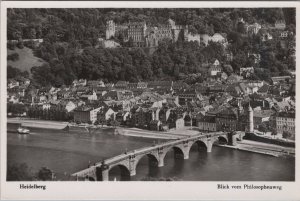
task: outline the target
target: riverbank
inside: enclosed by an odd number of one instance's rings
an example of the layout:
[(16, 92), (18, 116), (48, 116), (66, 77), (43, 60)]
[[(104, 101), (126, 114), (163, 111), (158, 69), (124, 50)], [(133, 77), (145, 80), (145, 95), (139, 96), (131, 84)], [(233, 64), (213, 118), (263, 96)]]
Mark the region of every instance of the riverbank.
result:
[(256, 153), (261, 154), (268, 155), (276, 157), (295, 157), (295, 149), (293, 148), (287, 147), (271, 144), (259, 142), (248, 140), (244, 140), (240, 142), (235, 146), (225, 145), (219, 145), (218, 143), (218, 146), (244, 151)]
[[(197, 134), (199, 132), (186, 129), (171, 130), (167, 132), (153, 131), (136, 128), (118, 127), (116, 128), (109, 126), (104, 125), (104, 126), (99, 125), (99, 126), (84, 124), (79, 125), (72, 123), (55, 121), (43, 120), (39, 120), (15, 118), (8, 118), (7, 121), (8, 124), (14, 124), (18, 127), (20, 125), (24, 127), (35, 128), (41, 128), (57, 130), (64, 130), (70, 132), (78, 132), (92, 134), (101, 133), (106, 130), (115, 130), (113, 133), (116, 135), (121, 135), (135, 137), (145, 138), (160, 139), (173, 140), (182, 138)], [(13, 130), (11, 131), (15, 131), (14, 127)]]
[(68, 124), (68, 122), (53, 121), (45, 120), (34, 120), (30, 119), (12, 118), (8, 118), (7, 121), (7, 123), (14, 124), (18, 124), (24, 127), (40, 128), (53, 129), (61, 130), (65, 128)]

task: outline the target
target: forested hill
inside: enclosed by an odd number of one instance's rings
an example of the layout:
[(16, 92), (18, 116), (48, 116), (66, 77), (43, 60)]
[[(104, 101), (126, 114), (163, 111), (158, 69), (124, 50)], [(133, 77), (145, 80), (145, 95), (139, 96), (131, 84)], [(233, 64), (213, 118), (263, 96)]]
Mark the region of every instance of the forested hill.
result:
[[(295, 68), (295, 63), (290, 59), (293, 51), (283, 50), (278, 45), (278, 41), (267, 43), (260, 43), (257, 37), (247, 37), (236, 26), (238, 19), (242, 17), (249, 24), (256, 22), (262, 24), (274, 26), (275, 21), (285, 19), (287, 26), (287, 30), (295, 31), (295, 9), (289, 8), (280, 9), (276, 8), (257, 9), (8, 9), (8, 25), (7, 35), (9, 40), (41, 38), (45, 41), (38, 47), (30, 46), (34, 49), (35, 55), (43, 59), (49, 63), (41, 67), (33, 67), (31, 71), (36, 85), (50, 85), (59, 86), (63, 84), (69, 84), (75, 79), (81, 78), (94, 79), (101, 79), (108, 81), (126, 80), (131, 81), (161, 79), (183, 79), (202, 82), (205, 72), (205, 64), (217, 59), (225, 63), (225, 51), (232, 52), (234, 57), (230, 64), (232, 68), (226, 68), (228, 75), (241, 67), (253, 65), (253, 61), (246, 56), (248, 51), (260, 53), (262, 57), (261, 65), (256, 66), (266, 69), (264, 73), (257, 72), (257, 75), (252, 79), (267, 79), (271, 75), (283, 75), (290, 69)], [(150, 55), (145, 53), (144, 49), (136, 48), (105, 49), (97, 47), (98, 37), (105, 37), (105, 24), (107, 20), (112, 19), (117, 23), (123, 23), (143, 20), (149, 25), (163, 24), (171, 17), (178, 25), (189, 25), (189, 31), (193, 33), (207, 33), (211, 35), (215, 33), (226, 33), (230, 44), (227, 50), (219, 43), (210, 43), (207, 47), (201, 46), (196, 42), (179, 41), (175, 44), (164, 40), (154, 53)], [(191, 74), (194, 79), (189, 79)], [(23, 47), (19, 44), (19, 48)]]
[(8, 9), (8, 39), (29, 38), (43, 38), (50, 37), (58, 38), (65, 41), (70, 41), (73, 39), (84, 40), (88, 38), (93, 38), (105, 35), (105, 25), (107, 20), (112, 19), (119, 24), (131, 21), (144, 21), (149, 25), (154, 25), (163, 24), (170, 18), (180, 25), (189, 25), (190, 32), (197, 33), (208, 33), (212, 35), (214, 33), (229, 33), (233, 30), (237, 19), (241, 17), (250, 24), (256, 22), (263, 24), (269, 24), (273, 25), (276, 21), (284, 19), (288, 25), (295, 25), (295, 9), (291, 8), (259, 8), (243, 9), (233, 8), (208, 9), (210, 8), (194, 9), (133, 9), (17, 9)]

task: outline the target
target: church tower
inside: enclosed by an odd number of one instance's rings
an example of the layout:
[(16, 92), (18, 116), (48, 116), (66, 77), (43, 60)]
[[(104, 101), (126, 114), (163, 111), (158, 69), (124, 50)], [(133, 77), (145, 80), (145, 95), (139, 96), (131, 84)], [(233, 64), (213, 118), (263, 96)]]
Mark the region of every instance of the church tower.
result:
[(253, 133), (254, 131), (253, 115), (253, 110), (249, 102), (248, 111), (247, 109), (248, 115), (248, 130), (246, 130), (250, 133)]

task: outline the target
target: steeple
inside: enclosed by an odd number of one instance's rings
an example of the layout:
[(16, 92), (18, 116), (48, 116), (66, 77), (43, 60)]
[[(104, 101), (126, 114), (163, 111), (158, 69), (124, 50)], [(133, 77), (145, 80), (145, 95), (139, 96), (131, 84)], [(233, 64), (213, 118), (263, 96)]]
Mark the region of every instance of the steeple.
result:
[(251, 111), (253, 112), (253, 110), (250, 104), (250, 101), (248, 107), (248, 112), (252, 112)]

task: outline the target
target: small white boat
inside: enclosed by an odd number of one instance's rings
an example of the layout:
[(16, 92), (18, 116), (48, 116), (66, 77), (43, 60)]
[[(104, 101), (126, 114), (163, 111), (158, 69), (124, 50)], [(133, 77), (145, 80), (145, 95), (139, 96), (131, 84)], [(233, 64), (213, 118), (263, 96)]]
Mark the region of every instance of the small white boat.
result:
[(30, 132), (30, 130), (25, 128), (19, 127), (17, 130), (18, 133), (21, 134), (29, 134)]

